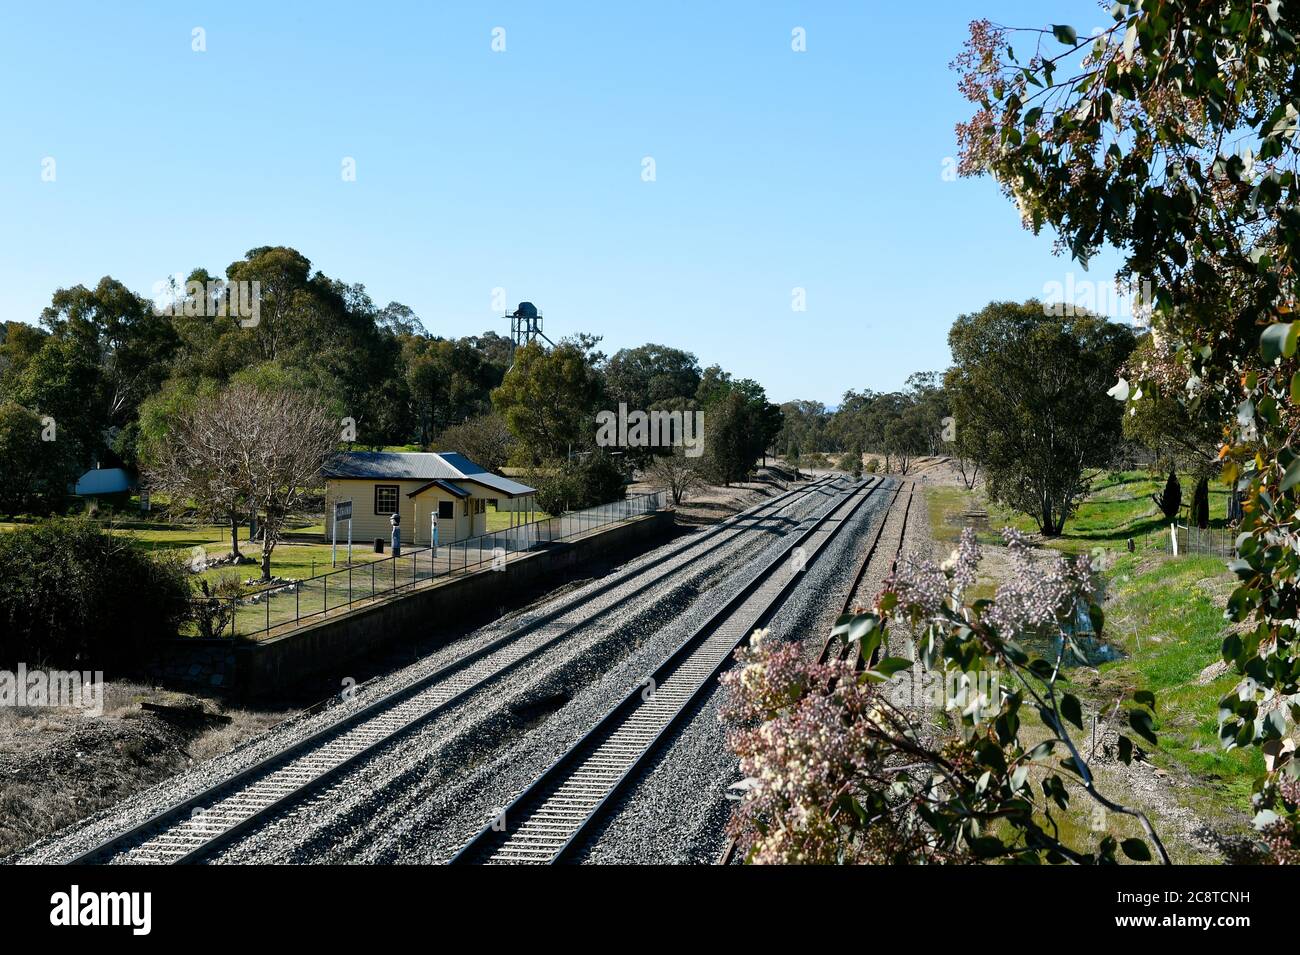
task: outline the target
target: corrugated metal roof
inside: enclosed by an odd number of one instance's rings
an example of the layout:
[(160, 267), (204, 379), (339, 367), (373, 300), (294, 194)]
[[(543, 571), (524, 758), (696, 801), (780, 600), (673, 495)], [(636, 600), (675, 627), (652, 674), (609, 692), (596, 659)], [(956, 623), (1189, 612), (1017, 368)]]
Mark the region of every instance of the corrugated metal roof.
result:
[(130, 490), (132, 486), (131, 478), (123, 468), (97, 468), (86, 471), (77, 481), (74, 490), (74, 494), (83, 496), (118, 493)]
[(441, 455), (428, 453), (378, 452), (343, 452), (328, 461), (321, 471), (326, 478), (375, 478), (417, 480), (430, 480), (460, 477), (460, 473), (446, 463)]
[(458, 485), (449, 481), (443, 480), (434, 480), (423, 485), (408, 493), (408, 498), (412, 498), (427, 490), (432, 487), (439, 487), (458, 498), (465, 498), (471, 496), (469, 491)]
[(322, 469), (324, 478), (347, 479), (376, 479), (433, 481), (462, 479), (468, 480), (510, 497), (536, 493), (534, 488), (490, 472), (459, 453), (451, 452), (429, 453), (391, 452), (345, 452), (334, 456)]

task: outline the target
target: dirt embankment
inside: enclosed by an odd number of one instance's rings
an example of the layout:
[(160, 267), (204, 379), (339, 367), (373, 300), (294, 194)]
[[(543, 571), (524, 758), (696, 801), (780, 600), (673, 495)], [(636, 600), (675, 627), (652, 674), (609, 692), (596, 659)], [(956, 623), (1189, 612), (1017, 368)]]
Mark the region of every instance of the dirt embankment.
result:
[(109, 806), (189, 766), (223, 752), (268, 729), (293, 712), (290, 708), (257, 711), (228, 706), (215, 699), (204, 699), (126, 682), (110, 681), (105, 686), (102, 714), (67, 708), (0, 710), (0, 859), (46, 835)]

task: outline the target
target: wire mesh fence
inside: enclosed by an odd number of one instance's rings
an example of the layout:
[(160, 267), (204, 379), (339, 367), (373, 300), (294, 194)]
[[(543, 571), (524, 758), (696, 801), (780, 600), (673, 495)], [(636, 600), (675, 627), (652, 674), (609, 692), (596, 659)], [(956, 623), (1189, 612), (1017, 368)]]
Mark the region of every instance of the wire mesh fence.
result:
[(1165, 550), (1167, 554), (1179, 556), (1188, 555), (1198, 555), (1217, 556), (1226, 559), (1231, 559), (1236, 556), (1235, 549), (1236, 531), (1232, 528), (1200, 528), (1190, 525), (1172, 524), (1165, 535)]
[(300, 580), (269, 584), (237, 596), (193, 598), (190, 603), (186, 634), (231, 638), (251, 638), (348, 608), (360, 602), (413, 588), (434, 579), (479, 570), (489, 566), (502, 570), (512, 557), (543, 545), (576, 537), (665, 507), (665, 491), (635, 495), (616, 502), (526, 523), (456, 542), (403, 550), (400, 554), (342, 568)]

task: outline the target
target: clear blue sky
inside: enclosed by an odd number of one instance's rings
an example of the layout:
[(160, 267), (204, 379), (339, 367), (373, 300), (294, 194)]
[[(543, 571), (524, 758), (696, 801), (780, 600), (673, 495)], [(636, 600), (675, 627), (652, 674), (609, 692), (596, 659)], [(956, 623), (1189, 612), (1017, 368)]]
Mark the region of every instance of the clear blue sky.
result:
[[(364, 284), (376, 302), (403, 301), (438, 335), (509, 330), (492, 306), (493, 288), (541, 306), (552, 338), (581, 330), (601, 334), (607, 351), (652, 341), (677, 346), (764, 384), (773, 399), (812, 398), (835, 404), (846, 388), (894, 389), (910, 372), (947, 366), (946, 332), (954, 317), (995, 299), (1035, 297), (1074, 266), (1021, 228), (1015, 209), (988, 180), (943, 180), (944, 157), (955, 157), (954, 123), (969, 113), (949, 68), (973, 16), (1024, 27), (1067, 21), (1084, 33), (1111, 21), (1096, 5), (1081, 0), (791, 3), (243, 3), (32, 3), (8, 6), (0, 36), (0, 318), (34, 321), (55, 288), (113, 276), (144, 294), (167, 275), (201, 266), (219, 272), (255, 245), (293, 245), (331, 277)], [(790, 49), (794, 27), (806, 29), (807, 53)], [(790, 309), (794, 287), (806, 288), (807, 312)], [(356, 159), (356, 182), (341, 179), (343, 157)], [(494, 27), (505, 28), (506, 52), (491, 51)], [(206, 53), (191, 50), (194, 27), (206, 31)], [(56, 181), (40, 179), (45, 156), (55, 159)], [(646, 156), (655, 161), (656, 182), (641, 180)], [(1093, 278), (1113, 275), (1114, 261), (1094, 265)]]

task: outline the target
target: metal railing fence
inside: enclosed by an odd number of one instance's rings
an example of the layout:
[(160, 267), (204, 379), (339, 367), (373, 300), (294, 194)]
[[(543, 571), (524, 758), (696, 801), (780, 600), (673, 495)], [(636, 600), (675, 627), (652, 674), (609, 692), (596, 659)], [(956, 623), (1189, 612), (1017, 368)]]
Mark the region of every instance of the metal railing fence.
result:
[(569, 512), (452, 543), (404, 549), (399, 555), (359, 563), (296, 581), (269, 584), (234, 597), (198, 597), (190, 600), (190, 634), (231, 638), (250, 638), (292, 624), (296, 625), (361, 602), (414, 587), (434, 579), (475, 571), (495, 562), (503, 569), (513, 555), (527, 552), (543, 545), (575, 537), (664, 508), (667, 492), (657, 491), (578, 511)]

